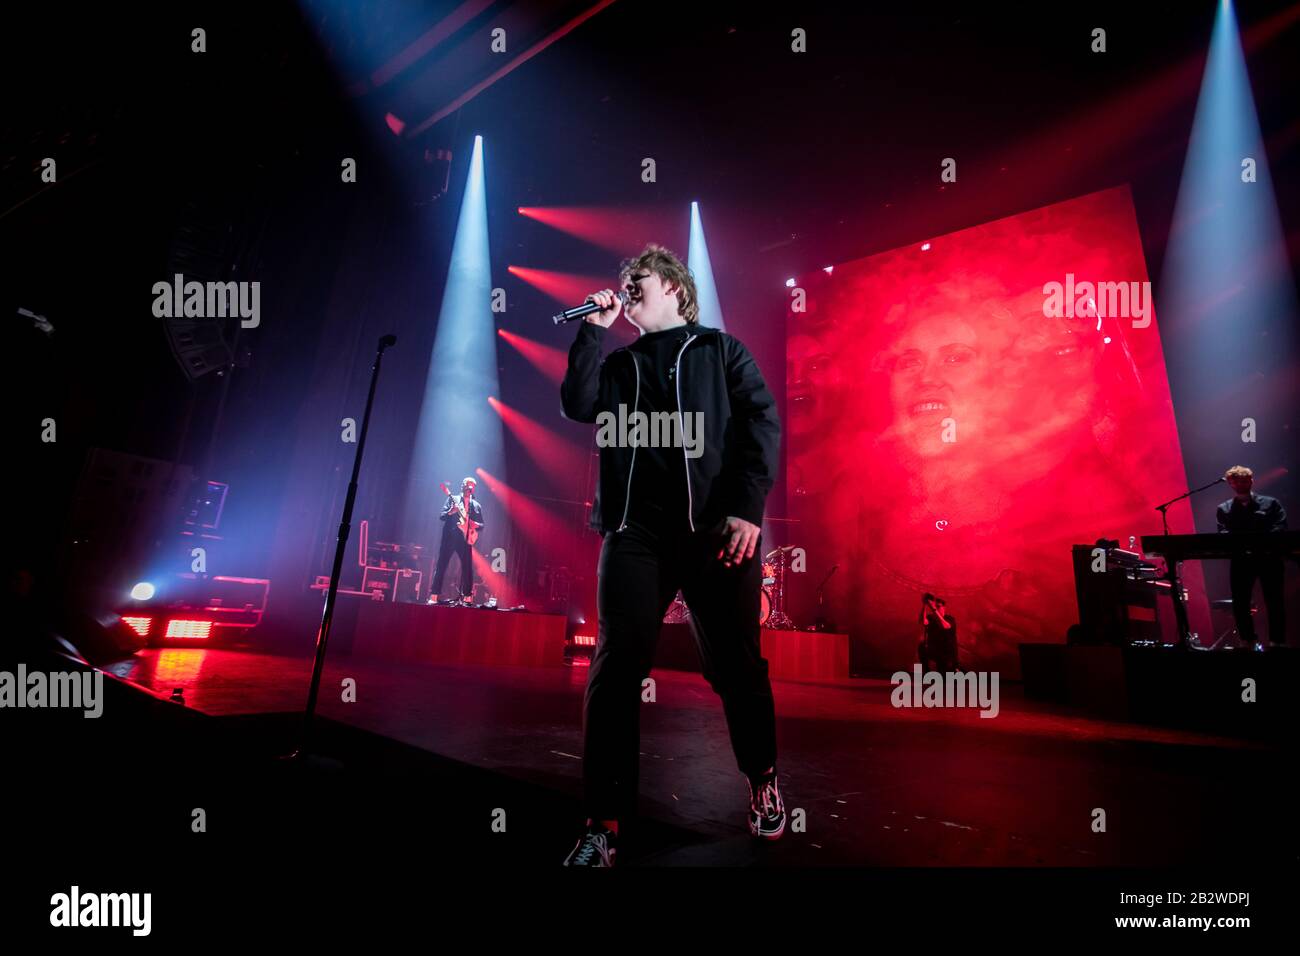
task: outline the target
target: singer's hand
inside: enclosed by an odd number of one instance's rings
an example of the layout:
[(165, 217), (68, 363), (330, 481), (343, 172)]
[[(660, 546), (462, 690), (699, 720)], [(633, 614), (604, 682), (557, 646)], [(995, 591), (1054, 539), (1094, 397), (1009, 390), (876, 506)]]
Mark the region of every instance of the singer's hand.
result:
[(617, 319), (622, 309), (622, 302), (617, 298), (612, 290), (606, 289), (587, 296), (585, 301), (593, 302), (601, 306), (602, 311), (590, 314), (584, 317), (584, 321), (608, 328)]
[(724, 567), (737, 567), (753, 557), (761, 532), (760, 527), (738, 517), (728, 516), (715, 530), (715, 534), (720, 538), (721, 546), (716, 558), (722, 562)]

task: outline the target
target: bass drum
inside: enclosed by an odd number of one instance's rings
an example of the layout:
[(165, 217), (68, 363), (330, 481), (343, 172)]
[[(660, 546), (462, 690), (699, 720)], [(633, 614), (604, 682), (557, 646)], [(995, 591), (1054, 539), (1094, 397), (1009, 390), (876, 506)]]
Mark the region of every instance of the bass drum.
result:
[(764, 625), (770, 617), (772, 608), (771, 589), (765, 585), (760, 592), (760, 609), (759, 622), (760, 626)]

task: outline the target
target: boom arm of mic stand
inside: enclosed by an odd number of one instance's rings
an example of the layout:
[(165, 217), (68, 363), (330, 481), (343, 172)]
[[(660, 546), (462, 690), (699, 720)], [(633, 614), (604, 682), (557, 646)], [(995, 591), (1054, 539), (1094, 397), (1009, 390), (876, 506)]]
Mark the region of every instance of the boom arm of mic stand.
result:
[(1226, 479), (1221, 477), (1196, 489), (1191, 490), (1164, 503), (1156, 506), (1155, 510), (1160, 511), (1162, 515), (1163, 534), (1168, 536), (1169, 532), (1167, 517), (1167, 510), (1171, 505), (1216, 485), (1224, 482)]

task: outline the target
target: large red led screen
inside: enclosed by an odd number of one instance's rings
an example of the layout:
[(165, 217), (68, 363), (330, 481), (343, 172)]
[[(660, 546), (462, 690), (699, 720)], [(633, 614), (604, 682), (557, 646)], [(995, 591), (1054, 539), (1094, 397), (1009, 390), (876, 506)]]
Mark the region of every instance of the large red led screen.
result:
[[(809, 576), (819, 579), (838, 564), (825, 593), (841, 628), (852, 632), (859, 666), (906, 669), (916, 660), (921, 596), (928, 591), (943, 598), (957, 620), (962, 665), (1018, 672), (1019, 642), (1061, 642), (1078, 618), (1070, 545), (1158, 533), (1161, 525), (1153, 506), (1186, 490), (1185, 478), (1148, 276), (1129, 192), (1122, 186), (822, 270), (797, 280), (788, 317), (787, 424), (789, 539), (807, 550)], [(1191, 512), (1184, 502), (1170, 511), (1172, 533), (1192, 532)], [(1194, 605), (1201, 600), (1198, 578), (1189, 581)]]

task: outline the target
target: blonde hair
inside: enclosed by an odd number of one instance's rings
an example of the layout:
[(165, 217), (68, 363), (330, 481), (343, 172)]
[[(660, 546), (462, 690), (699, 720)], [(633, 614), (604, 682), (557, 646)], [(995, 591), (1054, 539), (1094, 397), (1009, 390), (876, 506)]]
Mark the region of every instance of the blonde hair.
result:
[(1253, 471), (1247, 466), (1237, 465), (1230, 468), (1225, 472), (1224, 477), (1227, 478), (1240, 477), (1253, 478)]
[(624, 260), (620, 265), (619, 278), (621, 286), (629, 275), (638, 271), (647, 270), (655, 274), (663, 281), (675, 285), (678, 290), (678, 313), (691, 325), (699, 322), (698, 295), (693, 277), (687, 265), (671, 251), (661, 245), (650, 243), (637, 257)]

